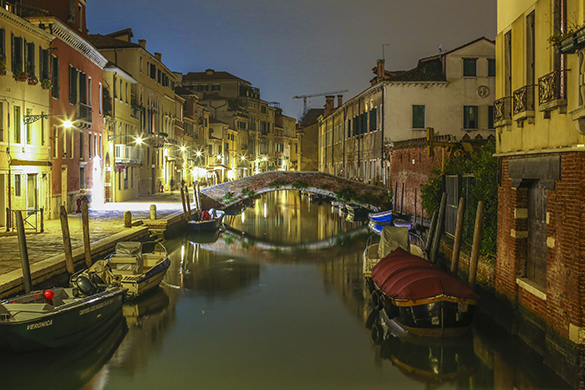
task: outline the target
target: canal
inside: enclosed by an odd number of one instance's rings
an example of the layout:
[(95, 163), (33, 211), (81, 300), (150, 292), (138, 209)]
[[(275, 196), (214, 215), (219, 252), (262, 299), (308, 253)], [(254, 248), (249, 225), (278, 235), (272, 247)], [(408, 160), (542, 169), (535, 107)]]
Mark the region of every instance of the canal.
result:
[(226, 217), (230, 228), (216, 235), (180, 236), (166, 241), (172, 263), (161, 290), (124, 308), (124, 321), (98, 337), (73, 350), (0, 355), (2, 389), (121, 389), (337, 389), (569, 389), (568, 385), (541, 363), (541, 359), (479, 316), (474, 329), (467, 337), (444, 340), (429, 340), (408, 336), (386, 323), (371, 308), (363, 283), (361, 255), (369, 234), (362, 222), (349, 222), (328, 204), (313, 204), (296, 191), (280, 191), (264, 195), (240, 213)]

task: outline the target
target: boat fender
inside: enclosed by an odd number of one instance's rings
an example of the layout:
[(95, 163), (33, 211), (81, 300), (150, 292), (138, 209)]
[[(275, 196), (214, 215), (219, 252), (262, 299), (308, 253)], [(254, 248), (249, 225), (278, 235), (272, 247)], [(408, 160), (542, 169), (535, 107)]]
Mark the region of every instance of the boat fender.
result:
[(380, 310), (384, 307), (383, 303), (383, 299), (382, 295), (378, 290), (374, 290), (372, 293), (371, 302), (372, 300), (372, 307), (376, 310)]
[(82, 293), (82, 294), (86, 296), (91, 295), (95, 293), (97, 289), (94, 283), (87, 277), (83, 275), (81, 275), (76, 279), (76, 284), (79, 289)]
[(396, 317), (399, 313), (398, 307), (393, 304), (390, 300), (384, 300), (383, 303), (384, 309), (389, 319), (392, 319)]
[(375, 323), (372, 327), (371, 334), (371, 338), (372, 342), (376, 345), (380, 345), (382, 343), (383, 339), (384, 332), (382, 327), (379, 323)]

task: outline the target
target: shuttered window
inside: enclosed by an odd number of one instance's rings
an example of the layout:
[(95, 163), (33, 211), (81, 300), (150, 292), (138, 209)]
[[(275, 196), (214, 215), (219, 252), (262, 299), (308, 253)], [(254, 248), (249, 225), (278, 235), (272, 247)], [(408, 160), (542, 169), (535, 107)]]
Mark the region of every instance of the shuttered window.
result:
[(546, 283), (547, 261), (546, 257), (547, 251), (547, 226), (546, 222), (547, 202), (547, 189), (542, 185), (540, 181), (535, 181), (528, 190), (528, 237), (527, 254), (526, 277), (543, 287), (546, 287)]
[(69, 102), (72, 104), (77, 104), (78, 100), (77, 94), (78, 92), (77, 88), (78, 82), (78, 70), (71, 66), (69, 68)]
[(51, 66), (51, 71), (52, 93), (52, 97), (57, 98), (61, 97), (60, 96), (60, 91), (59, 68), (59, 61), (58, 57), (54, 56), (52, 56), (51, 61), (52, 61)]

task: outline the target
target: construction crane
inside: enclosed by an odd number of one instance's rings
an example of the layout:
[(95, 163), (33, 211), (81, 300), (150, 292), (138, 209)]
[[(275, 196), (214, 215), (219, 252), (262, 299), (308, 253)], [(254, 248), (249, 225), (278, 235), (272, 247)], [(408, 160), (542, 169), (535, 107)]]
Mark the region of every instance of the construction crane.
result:
[(345, 90), (334, 91), (330, 92), (318, 93), (306, 95), (303, 95), (293, 96), (293, 99), (303, 99), (303, 117), (307, 112), (307, 98), (319, 96), (323, 96), (334, 95), (346, 92), (348, 92), (349, 91), (345, 89)]

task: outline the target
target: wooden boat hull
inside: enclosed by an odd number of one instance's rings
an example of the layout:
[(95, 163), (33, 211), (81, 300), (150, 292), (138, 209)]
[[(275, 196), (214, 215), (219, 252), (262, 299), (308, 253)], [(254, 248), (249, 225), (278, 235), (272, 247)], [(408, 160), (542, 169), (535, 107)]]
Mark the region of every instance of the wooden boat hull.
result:
[(453, 337), (463, 335), (469, 331), (476, 311), (477, 301), (469, 299), (459, 299), (451, 297), (441, 296), (432, 297), (424, 300), (408, 301), (403, 302), (395, 300), (389, 297), (376, 286), (372, 290), (372, 306), (384, 311), (388, 318), (392, 320), (399, 326), (408, 333), (420, 336), (437, 337)]
[(123, 275), (121, 281), (122, 288), (127, 289), (127, 299), (133, 299), (139, 296), (144, 295), (152, 291), (158, 287), (165, 276), (171, 262), (167, 257), (164, 260), (160, 262), (143, 274), (135, 275)]
[(221, 210), (216, 210), (217, 217), (212, 219), (203, 221), (203, 220), (199, 221), (191, 220), (188, 221), (188, 229), (191, 231), (207, 231), (218, 230), (221, 226), (225, 212)]
[[(122, 316), (122, 308), (124, 291), (120, 287), (115, 287), (58, 307), (53, 311), (41, 314), (35, 318), (30, 318), (20, 321), (7, 319), (0, 321), (0, 347), (9, 347), (16, 351), (25, 351), (43, 348), (59, 348), (71, 346), (80, 343), (95, 334), (104, 324), (109, 322), (113, 316)], [(6, 303), (13, 310), (18, 310), (21, 305), (23, 310), (27, 310), (26, 303), (18, 303), (14, 304)], [(37, 295), (43, 292), (36, 292)]]

